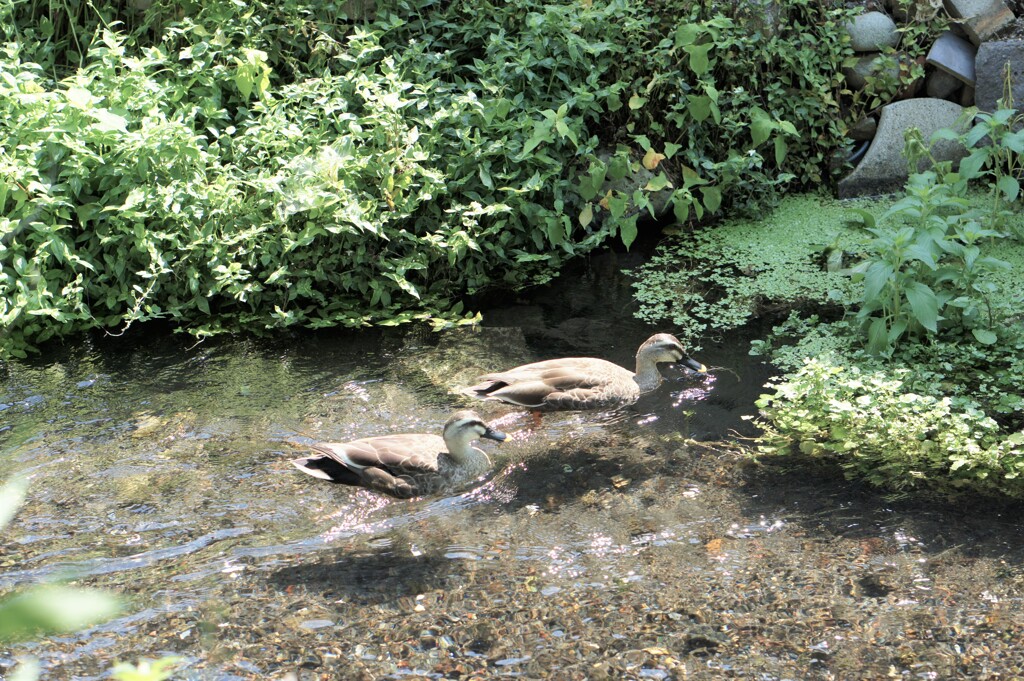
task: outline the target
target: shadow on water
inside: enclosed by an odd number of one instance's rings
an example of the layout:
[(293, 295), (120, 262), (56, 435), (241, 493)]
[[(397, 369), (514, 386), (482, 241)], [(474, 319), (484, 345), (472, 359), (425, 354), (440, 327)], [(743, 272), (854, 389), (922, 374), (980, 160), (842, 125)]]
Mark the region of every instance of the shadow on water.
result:
[[(30, 496), (0, 543), (0, 590), (9, 591), (60, 576), (127, 594), (131, 605), (120, 618), (85, 631), (20, 645), (0, 655), (3, 674), (22, 653), (37, 655), (51, 679), (105, 679), (113, 660), (176, 653), (187, 658), (186, 679), (439, 678), (679, 679), (684, 678), (1004, 678), (1022, 675), (1024, 547), (1018, 509), (887, 500), (825, 471), (800, 469), (790, 462), (753, 463), (734, 438), (755, 434), (747, 417), (772, 369), (750, 357), (744, 335), (704, 339), (694, 355), (713, 369), (709, 377), (670, 369), (660, 389), (613, 413), (547, 413), (540, 424), (507, 405), (471, 401), (459, 392), (481, 373), (537, 359), (571, 355), (600, 356), (630, 367), (638, 345), (655, 330), (634, 319), (628, 278), (621, 273), (636, 257), (611, 254), (520, 300), (488, 304), (482, 327), (435, 334), (420, 330), (333, 332), (278, 337), (273, 341), (227, 340), (193, 346), (178, 337), (81, 343), (36, 360), (8, 365), (0, 383), (0, 475), (31, 474)], [(436, 432), (453, 410), (469, 406), (512, 436), (504, 444), (484, 443), (495, 470), (466, 490), (448, 496), (399, 502), (362, 490), (327, 485), (298, 473), (288, 462), (310, 440), (338, 441), (393, 432)]]

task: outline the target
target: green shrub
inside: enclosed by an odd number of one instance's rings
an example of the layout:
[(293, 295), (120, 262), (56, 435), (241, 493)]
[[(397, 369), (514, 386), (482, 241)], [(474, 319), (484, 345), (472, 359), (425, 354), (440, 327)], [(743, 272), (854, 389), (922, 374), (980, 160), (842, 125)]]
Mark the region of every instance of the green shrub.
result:
[[(847, 123), (840, 105), (842, 61), (852, 53), (844, 25), (854, 12), (835, 5), (798, 0), (766, 3), (657, 2), (648, 19), (650, 27), (625, 54), (624, 76), (630, 77), (628, 106), (618, 115), (621, 134), (634, 140), (633, 148), (648, 169), (665, 171), (675, 217), (679, 222), (698, 221), (722, 207), (752, 213), (759, 205), (772, 202), (782, 188), (816, 186), (828, 181), (829, 160), (843, 146)], [(622, 198), (649, 209), (648, 196), (640, 192)], [(656, 191), (667, 185), (661, 180), (649, 188)]]
[[(597, 144), (586, 127), (596, 121), (618, 87), (604, 79), (622, 48), (602, 40), (622, 3), (592, 9), (523, 2), (465, 16), (467, 8), (441, 9), (427, 2), (400, 6), (404, 15), (386, 13), (358, 28), (325, 20), (309, 36), (294, 35), (302, 17), (319, 16), (310, 5), (287, 4), (290, 20), (261, 31), (274, 9), (262, 15), (235, 3), (213, 3), (166, 25), (164, 40), (142, 50), (124, 36), (103, 29), (74, 73), (58, 81), (10, 45), (0, 68), (0, 114), (13, 125), (1, 157), (0, 320), (8, 330), (3, 349), (16, 355), (46, 339), (94, 328), (120, 331), (137, 321), (164, 318), (199, 336), (240, 328), (391, 324), (423, 319), (437, 325), (474, 321), (457, 299), (488, 286), (520, 287), (549, 280), (566, 259), (597, 246), (618, 230), (613, 222), (591, 230), (576, 223), (566, 170)], [(298, 73), (304, 59), (322, 66), (318, 73)]]
[(797, 453), (837, 464), (850, 476), (892, 492), (920, 490), (949, 495), (966, 492), (1024, 498), (1024, 437), (1018, 433), (1007, 437), (992, 418), (965, 399), (956, 406), (950, 398), (923, 395), (907, 390), (904, 380), (913, 373), (905, 367), (887, 371), (866, 371), (813, 358), (798, 371), (776, 380), (770, 386), (774, 391), (758, 400), (765, 430), (759, 452), (768, 455)]
[[(923, 156), (931, 169), (909, 175), (905, 196), (894, 204), (878, 219), (868, 211), (856, 211), (870, 237), (864, 245), (865, 259), (850, 270), (855, 281), (862, 282), (859, 295), (850, 300), (866, 333), (868, 350), (874, 354), (891, 354), (901, 340), (943, 336), (952, 337), (972, 336), (974, 341), (989, 346), (997, 341), (995, 328), (999, 320), (992, 302), (999, 297), (998, 274), (1011, 270), (1011, 263), (994, 256), (993, 243), (1009, 235), (1001, 228), (1013, 224), (1003, 203), (1016, 200), (1020, 189), (1015, 174), (1017, 149), (1022, 143), (1006, 130), (1006, 121), (1013, 120), (1012, 112), (1001, 111), (1002, 127), (983, 120), (961, 136), (951, 129), (937, 132), (935, 139), (960, 139), (969, 148), (990, 132), (995, 139), (990, 145), (977, 148), (953, 170), (950, 162), (937, 163), (915, 129), (908, 132), (905, 152), (912, 170)], [(971, 180), (990, 179), (992, 202), (983, 208), (969, 196)]]

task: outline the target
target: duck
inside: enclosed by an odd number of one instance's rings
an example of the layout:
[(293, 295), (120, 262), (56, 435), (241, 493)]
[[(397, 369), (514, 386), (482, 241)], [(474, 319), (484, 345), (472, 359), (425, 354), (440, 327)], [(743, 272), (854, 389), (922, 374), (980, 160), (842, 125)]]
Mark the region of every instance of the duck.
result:
[(416, 433), (396, 434), (363, 438), (346, 442), (319, 442), (312, 445), (313, 454), (292, 460), (292, 464), (308, 475), (335, 483), (366, 488), (399, 499), (407, 499), (457, 488), (487, 472), (492, 465), (486, 453), (470, 444), (480, 438), (503, 442), (509, 436), (490, 427), (472, 410), (457, 411), (445, 424), (441, 435)]
[(528, 408), (534, 412), (570, 410), (608, 409), (633, 403), (643, 394), (658, 387), (663, 379), (657, 365), (661, 363), (680, 363), (701, 374), (707, 374), (706, 366), (689, 357), (681, 342), (672, 334), (658, 333), (646, 340), (637, 351), (635, 372), (603, 359), (586, 357), (569, 357), (536, 362), (481, 376), (478, 383), (466, 389), (465, 393), (473, 397), (499, 401)]

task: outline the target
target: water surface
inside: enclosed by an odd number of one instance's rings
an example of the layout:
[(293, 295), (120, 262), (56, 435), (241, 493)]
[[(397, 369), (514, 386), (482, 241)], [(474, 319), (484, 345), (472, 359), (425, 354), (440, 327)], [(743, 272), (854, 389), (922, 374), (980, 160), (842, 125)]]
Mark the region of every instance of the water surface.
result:
[[(747, 337), (706, 338), (695, 356), (713, 369), (709, 378), (673, 369), (660, 389), (618, 413), (547, 414), (540, 424), (504, 405), (472, 402), (457, 392), (481, 373), (527, 361), (567, 355), (598, 355), (629, 366), (639, 343), (656, 330), (633, 319), (629, 284), (619, 270), (631, 262), (609, 254), (544, 290), (486, 311), (484, 327), (434, 334), (415, 330), (320, 333), (263, 341), (235, 339), (194, 345), (178, 337), (80, 343), (29, 362), (10, 364), (0, 380), (0, 476), (27, 471), (32, 478), (28, 501), (1, 540), (0, 589), (7, 591), (61, 577), (128, 595), (124, 616), (88, 630), (0, 651), (0, 671), (27, 653), (41, 658), (47, 679), (102, 679), (115, 660), (182, 654), (187, 679), (437, 678), (678, 679), (1010, 678), (1024, 673), (1021, 639), (1022, 535), (1018, 509), (886, 501), (825, 471), (753, 464), (740, 448), (754, 430), (745, 418), (771, 369), (747, 356)], [(404, 502), (313, 480), (288, 465), (310, 440), (339, 440), (398, 431), (436, 432), (454, 409), (471, 405), (512, 437), (508, 443), (483, 443), (495, 462), (494, 472), (459, 494)]]

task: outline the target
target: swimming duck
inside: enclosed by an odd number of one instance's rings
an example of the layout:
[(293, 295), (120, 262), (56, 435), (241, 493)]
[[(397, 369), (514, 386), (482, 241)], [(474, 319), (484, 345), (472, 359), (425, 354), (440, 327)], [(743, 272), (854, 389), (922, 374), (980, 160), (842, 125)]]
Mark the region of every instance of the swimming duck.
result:
[(485, 438), (501, 442), (508, 438), (505, 434), (491, 428), (474, 412), (466, 410), (455, 413), (446, 423), (441, 436), (429, 434), (398, 434), (366, 438), (340, 443), (315, 443), (311, 448), (317, 453), (290, 461), (297, 468), (314, 477), (345, 485), (360, 486), (398, 498), (410, 498), (457, 487), (485, 473), (490, 467), (491, 463), (486, 453), (470, 444), (474, 439)]
[(609, 408), (632, 403), (638, 399), (641, 394), (655, 389), (663, 380), (657, 367), (658, 363), (681, 363), (699, 373), (707, 373), (707, 367), (689, 357), (680, 341), (671, 334), (659, 333), (651, 337), (640, 346), (636, 355), (636, 373), (603, 359), (570, 357), (537, 362), (482, 376), (478, 384), (466, 389), (466, 393), (475, 397), (497, 400), (529, 408), (533, 411), (574, 410)]

